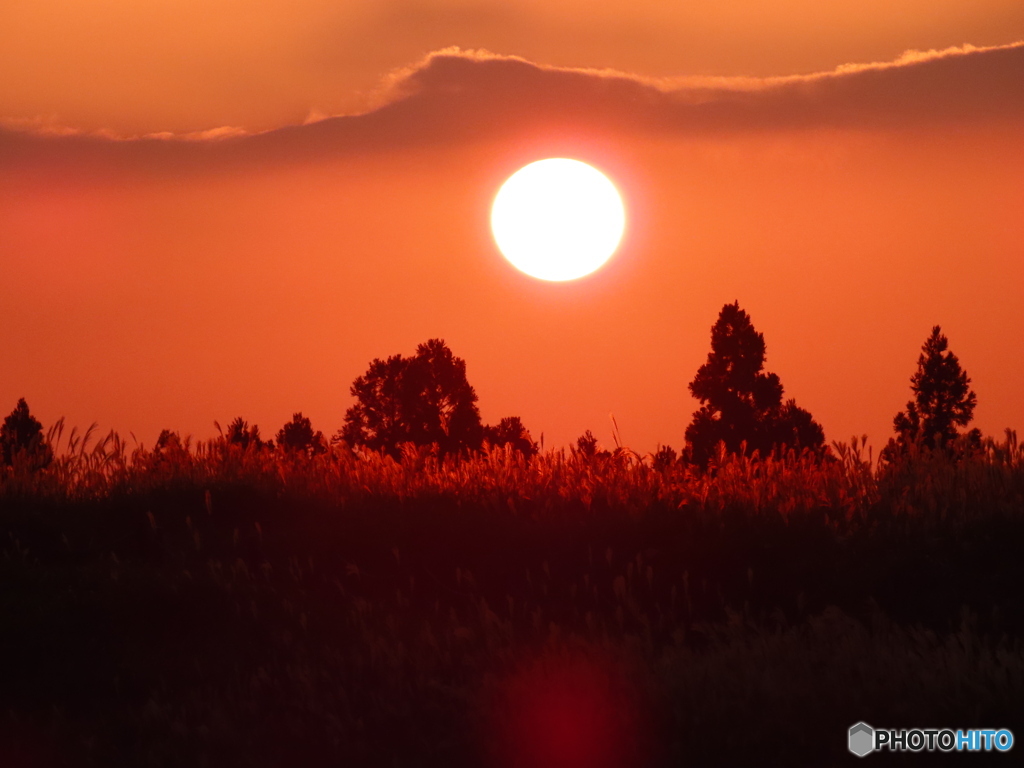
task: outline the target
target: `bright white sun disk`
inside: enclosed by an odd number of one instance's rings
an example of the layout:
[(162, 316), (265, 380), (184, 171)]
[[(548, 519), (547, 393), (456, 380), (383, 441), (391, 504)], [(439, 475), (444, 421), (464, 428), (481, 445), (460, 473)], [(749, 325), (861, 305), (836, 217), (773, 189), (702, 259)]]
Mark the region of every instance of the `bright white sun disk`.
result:
[(602, 173), (586, 163), (566, 158), (551, 158), (534, 162), (520, 169), (503, 184), (494, 200), (491, 216), (492, 231), (500, 251), (518, 269), (536, 278), (551, 281), (572, 280), (591, 273), (603, 265), (617, 249), (625, 228), (625, 213), (622, 199), (612, 182)]

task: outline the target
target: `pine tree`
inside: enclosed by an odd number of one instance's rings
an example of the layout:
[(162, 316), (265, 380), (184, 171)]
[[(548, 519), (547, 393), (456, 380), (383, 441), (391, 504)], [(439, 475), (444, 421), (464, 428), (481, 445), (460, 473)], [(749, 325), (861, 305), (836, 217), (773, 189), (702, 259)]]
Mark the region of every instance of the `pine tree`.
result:
[[(899, 412), (894, 419), (894, 428), (897, 434), (897, 443), (902, 446), (918, 441), (930, 448), (947, 446), (960, 435), (957, 427), (965, 427), (972, 419), (977, 397), (969, 385), (971, 381), (955, 354), (948, 350), (948, 340), (941, 332), (941, 327), (936, 325), (922, 347), (917, 369), (911, 378), (911, 389), (914, 396), (904, 411)], [(976, 441), (981, 436), (977, 429), (969, 433)]]
[(763, 455), (774, 447), (784, 445), (794, 449), (805, 448), (820, 450), (825, 442), (823, 430), (807, 411), (797, 406), (794, 400), (782, 402), (784, 389), (777, 375), (763, 371), (766, 349), (763, 335), (756, 331), (747, 313), (736, 303), (724, 305), (712, 330), (711, 351), (689, 386), (689, 391), (702, 403), (686, 431), (689, 459), (696, 464), (706, 467), (721, 441), (729, 453), (760, 451)]

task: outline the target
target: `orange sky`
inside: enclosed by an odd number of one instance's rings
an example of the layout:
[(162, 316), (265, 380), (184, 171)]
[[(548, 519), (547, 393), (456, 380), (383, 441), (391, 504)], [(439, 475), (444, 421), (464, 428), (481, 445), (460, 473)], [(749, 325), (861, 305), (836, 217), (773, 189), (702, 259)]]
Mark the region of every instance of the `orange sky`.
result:
[[(957, 50), (833, 72), (839, 64), (897, 60), (902, 51), (963, 44), (1004, 46), (1024, 37), (1024, 8), (1017, 2), (941, 3), (790, 3), (767, 18), (755, 2), (726, 2), (669, 12), (653, 2), (585, 11), (582, 4), (444, 2), (267, 4), (256, 14), (233, 2), (166, 2), (138, 10), (118, 1), (93, 4), (88, 18), (71, 2), (14, 3), (0, 16), (0, 224), (1, 408), (24, 395), (42, 420), (110, 426), (150, 444), (163, 426), (207, 438), (214, 422), (242, 415), (272, 434), (297, 409), (332, 434), (350, 403), (348, 386), (374, 356), (412, 352), (418, 342), (439, 335), (465, 360), (487, 422), (515, 413), (550, 446), (565, 444), (590, 427), (607, 445), (612, 412), (627, 443), (645, 452), (664, 442), (678, 446), (695, 405), (685, 388), (709, 349), (709, 329), (722, 305), (737, 298), (767, 338), (769, 368), (835, 440), (866, 432), (880, 445), (905, 401), (920, 346), (933, 323), (941, 323), (978, 392), (977, 425), (989, 434), (1024, 425), (1019, 303), (1024, 291), (1024, 47)], [(623, 248), (605, 270), (573, 284), (544, 284), (517, 273), (498, 255), (488, 232), (488, 206), (502, 179), (524, 163), (550, 155), (574, 156), (603, 168), (624, 192), (629, 220)], [(90, 134), (99, 129), (126, 136), (237, 126), (253, 132), (301, 122), (310, 112), (337, 113), (372, 107), (367, 113), (237, 138), (113, 140)], [(452, 53), (423, 58), (431, 49), (454, 44), (528, 58)], [(568, 67), (616, 68), (615, 76)]]

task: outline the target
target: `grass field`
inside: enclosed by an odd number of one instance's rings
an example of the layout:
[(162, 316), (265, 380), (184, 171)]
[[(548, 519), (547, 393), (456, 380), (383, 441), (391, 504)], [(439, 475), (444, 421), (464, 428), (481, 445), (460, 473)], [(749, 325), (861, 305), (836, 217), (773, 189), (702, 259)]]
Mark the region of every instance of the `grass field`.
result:
[(885, 727), (1006, 727), (1024, 735), (1024, 452), (1012, 434), (961, 459), (920, 450), (879, 465), (856, 440), (825, 459), (790, 454), (763, 459), (721, 456), (708, 474), (677, 464), (661, 470), (626, 450), (592, 457), (558, 451), (532, 458), (499, 449), (467, 460), (439, 462), (429, 451), (407, 451), (401, 461), (334, 448), (317, 456), (240, 449), (221, 440), (155, 452), (129, 449), (116, 438), (63, 437), (59, 428), (50, 434), (58, 456), (46, 470), (7, 466), (0, 477), (0, 765), (277, 766), (635, 766), (840, 765), (857, 761), (846, 750), (846, 728), (860, 720)]

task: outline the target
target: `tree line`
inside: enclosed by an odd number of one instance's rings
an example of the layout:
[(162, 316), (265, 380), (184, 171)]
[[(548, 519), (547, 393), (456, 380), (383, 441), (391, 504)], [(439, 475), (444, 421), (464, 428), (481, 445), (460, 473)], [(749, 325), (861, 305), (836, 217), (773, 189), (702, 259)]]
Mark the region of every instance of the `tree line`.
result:
[[(755, 330), (748, 314), (736, 303), (724, 305), (711, 331), (711, 351), (688, 388), (701, 405), (685, 432), (685, 460), (706, 467), (722, 443), (728, 453), (764, 454), (783, 448), (827, 454), (823, 429), (808, 411), (798, 406), (794, 398), (783, 401), (784, 390), (778, 375), (764, 371), (766, 348), (763, 335)], [(932, 449), (950, 449), (972, 418), (977, 399), (967, 374), (960, 365), (939, 325), (935, 325), (924, 343), (911, 382), (912, 400), (893, 419), (894, 432), (882, 454), (889, 457), (916, 444)], [(980, 430), (974, 429), (965, 434), (969, 445), (980, 445)]]
[[(329, 441), (299, 412), (270, 439), (263, 439), (258, 428), (238, 416), (221, 434), (227, 443), (244, 449), (266, 449), (313, 454), (327, 451), (328, 441), (400, 456), (404, 445), (433, 446), (442, 456), (465, 455), (489, 446), (505, 446), (528, 457), (537, 453), (539, 447), (518, 416), (509, 416), (492, 425), (482, 424), (477, 396), (466, 375), (466, 364), (439, 338), (419, 344), (414, 355), (375, 359), (349, 389), (356, 402), (346, 411), (343, 425)], [(789, 449), (827, 455), (823, 427), (792, 398), (784, 400), (784, 388), (777, 374), (765, 371), (766, 346), (763, 335), (756, 331), (748, 314), (736, 302), (724, 305), (711, 329), (711, 351), (687, 387), (700, 404), (684, 434), (685, 446), (680, 456), (666, 445), (653, 454), (656, 467), (682, 461), (705, 468), (719, 451), (746, 455)], [(911, 383), (912, 400), (893, 418), (894, 433), (882, 455), (891, 455), (914, 444), (934, 449), (949, 449), (963, 436), (969, 446), (980, 444), (980, 431), (960, 432), (972, 419), (977, 397), (970, 387), (970, 379), (948, 347), (948, 341), (937, 324), (923, 345)], [(53, 458), (41, 426), (22, 397), (0, 428), (0, 458), (7, 467), (20, 460), (35, 470), (47, 466)], [(157, 452), (183, 447), (179, 433), (164, 429), (156, 443)], [(577, 440), (573, 450), (588, 456), (598, 454), (597, 441), (589, 430)]]

